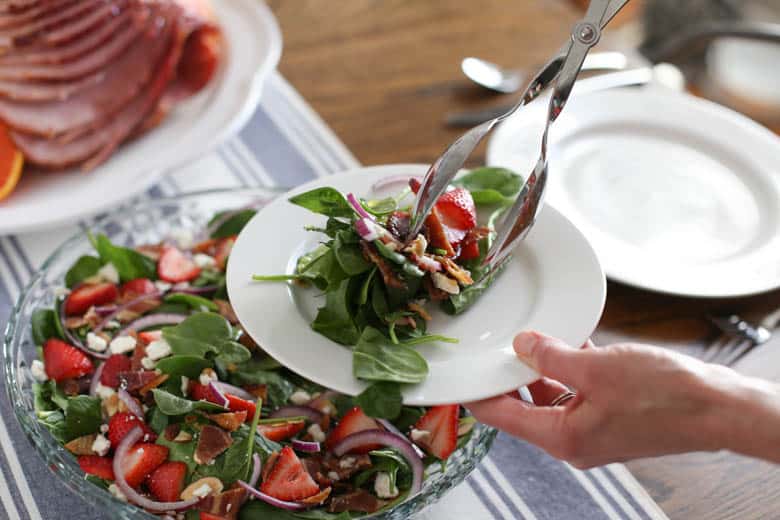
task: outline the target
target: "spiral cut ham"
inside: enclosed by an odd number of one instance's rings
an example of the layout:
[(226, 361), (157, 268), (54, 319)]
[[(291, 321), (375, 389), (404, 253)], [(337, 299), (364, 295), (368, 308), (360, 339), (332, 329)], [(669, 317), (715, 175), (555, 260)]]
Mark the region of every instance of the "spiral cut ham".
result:
[(0, 122), (10, 129), (9, 134), (29, 164), (45, 169), (56, 170), (76, 166), (90, 170), (104, 161), (124, 142), (134, 138), (157, 125), (180, 102), (203, 88), (213, 76), (222, 54), (222, 36), (206, 1), (195, 0), (0, 0)]

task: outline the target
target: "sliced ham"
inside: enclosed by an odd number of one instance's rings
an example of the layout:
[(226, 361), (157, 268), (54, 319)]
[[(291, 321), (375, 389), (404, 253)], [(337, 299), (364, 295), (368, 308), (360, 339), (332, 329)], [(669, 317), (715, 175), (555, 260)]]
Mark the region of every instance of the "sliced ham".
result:
[(116, 16), (112, 17), (95, 29), (82, 37), (60, 46), (38, 45), (30, 46), (15, 50), (15, 52), (0, 56), (0, 66), (7, 65), (36, 65), (65, 63), (73, 60), (94, 49), (118, 33), (134, 20), (138, 23), (143, 22), (135, 19), (138, 13), (144, 13), (148, 10), (136, 8), (124, 11)]
[(30, 80), (61, 81), (79, 79), (102, 68), (120, 56), (141, 34), (148, 22), (148, 16), (143, 17), (140, 12), (149, 13), (144, 7), (138, 7), (139, 14), (134, 17), (134, 23), (130, 23), (102, 46), (76, 60), (64, 64), (22, 65), (8, 65), (0, 64), (0, 79), (5, 80), (25, 81)]
[(10, 47), (31, 41), (46, 31), (64, 24), (78, 17), (83, 17), (89, 10), (96, 10), (102, 7), (111, 6), (104, 0), (84, 0), (61, 10), (57, 9), (48, 10), (49, 14), (43, 16), (21, 26), (0, 30), (0, 46), (5, 47)]
[(34, 7), (37, 4), (44, 3), (45, 0), (7, 0), (6, 2), (0, 3), (0, 13), (15, 12), (22, 11), (26, 9)]
[(84, 89), (97, 84), (104, 80), (105, 76), (104, 72), (98, 72), (84, 78), (64, 83), (52, 83), (48, 82), (38, 83), (33, 83), (21, 81), (12, 81), (0, 80), (0, 97), (4, 97), (15, 101), (24, 101), (28, 102), (41, 101), (64, 100), (72, 96), (76, 93)]
[(41, 166), (51, 168), (62, 168), (81, 163), (85, 169), (89, 169), (105, 161), (122, 141), (126, 139), (155, 109), (167, 86), (174, 76), (184, 42), (178, 35), (167, 55), (158, 68), (155, 76), (144, 92), (109, 120), (107, 125), (67, 143), (63, 143), (56, 140), (37, 137), (15, 131), (11, 132), (11, 136), (28, 161)]
[(34, 7), (18, 13), (8, 13), (0, 14), (0, 29), (5, 29), (11, 27), (17, 27), (23, 24), (31, 22), (44, 15), (48, 14), (49, 10), (55, 8), (60, 9), (70, 4), (73, 4), (80, 0), (52, 0), (46, 3), (37, 5)]
[(69, 42), (76, 38), (81, 36), (86, 32), (109, 19), (120, 14), (127, 1), (121, 0), (115, 0), (115, 1), (102, 6), (77, 19), (70, 23), (59, 26), (42, 34), (42, 36), (34, 41), (53, 46)]
[(148, 22), (147, 28), (126, 53), (103, 70), (103, 78), (99, 81), (63, 102), (55, 101), (36, 103), (0, 99), (0, 117), (9, 127), (22, 132), (42, 136), (56, 136), (66, 133), (73, 135), (95, 128), (106, 118), (111, 116), (138, 95), (154, 74), (155, 68), (169, 47), (173, 30), (173, 21), (161, 17), (151, 16)]

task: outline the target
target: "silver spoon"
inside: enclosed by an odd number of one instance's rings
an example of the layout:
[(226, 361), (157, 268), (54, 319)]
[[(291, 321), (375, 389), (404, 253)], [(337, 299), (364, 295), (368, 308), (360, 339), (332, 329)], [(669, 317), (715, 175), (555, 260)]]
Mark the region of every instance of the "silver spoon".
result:
[[(464, 74), (475, 83), (487, 89), (501, 93), (514, 93), (524, 86), (528, 78), (527, 71), (516, 69), (505, 69), (494, 63), (475, 57), (467, 57), (461, 61), (461, 68)], [(627, 67), (627, 57), (621, 52), (601, 52), (588, 55), (582, 67), (582, 71), (609, 71), (622, 70)]]

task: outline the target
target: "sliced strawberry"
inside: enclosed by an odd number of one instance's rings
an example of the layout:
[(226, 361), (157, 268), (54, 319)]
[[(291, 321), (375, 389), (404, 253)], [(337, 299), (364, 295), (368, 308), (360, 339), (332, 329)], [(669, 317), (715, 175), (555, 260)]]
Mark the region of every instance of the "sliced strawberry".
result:
[(112, 466), (113, 462), (111, 458), (107, 457), (102, 457), (94, 455), (85, 455), (77, 457), (77, 460), (80, 467), (85, 473), (99, 477), (106, 480), (114, 480), (115, 478)]
[(438, 200), (435, 206), (443, 225), (449, 228), (466, 231), (475, 227), (477, 223), (476, 208), (475, 204), (470, 192), (464, 188), (458, 187), (444, 193)]
[(57, 339), (48, 339), (44, 345), (43, 352), (45, 370), (48, 377), (58, 382), (68, 379), (76, 379), (93, 371), (93, 364), (89, 357), (83, 352), (77, 348)]
[(426, 413), (416, 424), (414, 428), (421, 431), (426, 431), (430, 433), (430, 438), (424, 442), (418, 441), (418, 443), (430, 454), (442, 460), (446, 459), (456, 450), (459, 412), (459, 405), (442, 405), (430, 408)]
[[(361, 408), (356, 406), (346, 413), (327, 438), (326, 444), (329, 449), (341, 440), (349, 435), (366, 430), (380, 429), (378, 423), (373, 419), (364, 414)], [(370, 451), (381, 448), (381, 445), (372, 445), (359, 450), (352, 450), (356, 453), (367, 453)]]
[(127, 434), (131, 430), (136, 426), (141, 427), (145, 435), (142, 438), (143, 441), (148, 441), (153, 442), (157, 436), (153, 430), (136, 416), (128, 412), (118, 412), (111, 417), (108, 424), (108, 438), (112, 446), (116, 447)]
[(474, 259), (479, 258), (480, 254), (479, 241), (464, 241), (461, 245), (460, 252), (458, 258), (460, 260), (470, 260)]
[(146, 485), (151, 494), (159, 501), (166, 502), (171, 502), (179, 500), (182, 491), (184, 487), (185, 480), (187, 473), (187, 467), (185, 463), (176, 461), (169, 461), (162, 464), (153, 471), (146, 480)]
[(142, 341), (147, 345), (155, 341), (162, 339), (162, 330), (153, 330), (151, 331), (147, 331), (139, 332), (137, 336)]
[(409, 186), (413, 193), (417, 194), (421, 186), (421, 184), (420, 180), (414, 177), (413, 177), (409, 179)]
[(289, 439), (303, 430), (305, 425), (305, 421), (292, 421), (294, 422), (289, 422), (274, 424), (264, 424), (258, 425), (257, 429), (258, 433), (262, 434), (267, 439), (278, 442)]
[(123, 472), (125, 478), (130, 486), (136, 488), (154, 471), (167, 460), (169, 451), (167, 447), (160, 445), (149, 443), (139, 443), (129, 449), (125, 457), (121, 462)]
[(126, 372), (131, 370), (131, 362), (130, 358), (123, 354), (113, 354), (104, 362), (100, 380), (102, 385), (116, 389), (120, 385), (119, 373)]
[(226, 266), (227, 262), (229, 256), (236, 239), (235, 235), (220, 240), (216, 247), (215, 258), (217, 265), (219, 269), (224, 270)]
[(192, 259), (184, 255), (178, 248), (168, 246), (164, 249), (158, 263), (158, 274), (160, 278), (168, 282), (175, 283), (190, 281), (199, 275), (201, 270)]
[(75, 288), (67, 297), (64, 304), (64, 310), (67, 315), (82, 315), (92, 306), (104, 305), (115, 301), (119, 297), (119, 292), (117, 288), (114, 284), (108, 282), (96, 284), (82, 284)]
[(147, 278), (138, 278), (129, 281), (123, 284), (120, 289), (120, 294), (122, 298), (128, 300), (143, 295), (157, 292), (157, 288), (151, 280)]
[(254, 402), (240, 398), (230, 394), (225, 393), (225, 396), (228, 400), (228, 406), (229, 410), (234, 411), (245, 411), (247, 414), (246, 421), (251, 421), (254, 416), (256, 409), (256, 405)]
[(278, 499), (288, 501), (305, 499), (316, 494), (320, 491), (318, 486), (304, 467), (291, 447), (286, 446), (281, 451), (267, 477), (261, 485), (260, 490), (265, 493)]
[(437, 211), (434, 209), (426, 218), (425, 224), (427, 231), (428, 239), (431, 247), (443, 250), (445, 256), (451, 257), (455, 256), (455, 251), (449, 239), (448, 229), (440, 222)]
[(200, 400), (207, 401), (215, 403), (218, 401), (208, 385), (204, 385), (194, 381), (190, 383), (189, 390), (189, 397), (193, 400)]

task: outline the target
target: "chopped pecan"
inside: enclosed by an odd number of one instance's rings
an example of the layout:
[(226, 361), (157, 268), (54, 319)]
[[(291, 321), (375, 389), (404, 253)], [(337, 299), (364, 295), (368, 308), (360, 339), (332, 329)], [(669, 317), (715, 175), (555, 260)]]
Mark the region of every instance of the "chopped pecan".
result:
[(247, 417), (247, 411), (240, 411), (238, 412), (234, 412), (214, 414), (208, 414), (207, 417), (228, 432), (236, 431), (245, 421)]
[(92, 448), (94, 442), (97, 436), (96, 434), (91, 434), (83, 436), (74, 439), (65, 444), (65, 448), (72, 453), (79, 456), (84, 455), (94, 455), (95, 453)]
[(160, 374), (155, 378), (150, 381), (141, 388), (140, 387), (139, 394), (142, 396), (144, 396), (153, 389), (156, 388), (169, 379), (169, 374)]

